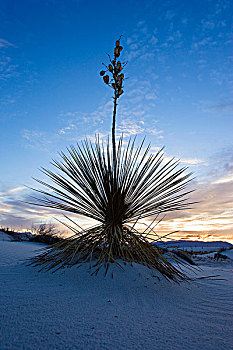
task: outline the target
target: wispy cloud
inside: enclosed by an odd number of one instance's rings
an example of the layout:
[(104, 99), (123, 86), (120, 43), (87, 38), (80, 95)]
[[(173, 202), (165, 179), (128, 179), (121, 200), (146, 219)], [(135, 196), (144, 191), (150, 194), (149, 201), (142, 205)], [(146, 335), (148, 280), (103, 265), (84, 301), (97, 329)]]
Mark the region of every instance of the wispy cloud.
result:
[(213, 104), (210, 104), (204, 107), (203, 110), (205, 112), (214, 112), (218, 114), (220, 113), (227, 112), (233, 112), (233, 102), (231, 101), (227, 101), (225, 102), (221, 102), (217, 104), (211, 105)]
[(7, 213), (9, 213), (11, 210), (12, 206), (9, 204), (3, 203), (5, 202), (0, 200), (0, 214)]
[(0, 58), (0, 80), (6, 81), (6, 80), (10, 79), (8, 78), (17, 77), (19, 74), (18, 70), (17, 72), (18, 65), (12, 63), (12, 58), (9, 56), (7, 56), (5, 55)]
[(216, 180), (212, 182), (213, 186), (215, 184), (222, 184), (229, 183), (233, 182), (233, 174), (229, 174), (231, 175), (227, 175)]
[(204, 163), (204, 160), (197, 158), (191, 158), (187, 159), (181, 159), (181, 163), (189, 165), (198, 165)]
[(38, 149), (45, 151), (47, 151), (49, 147), (49, 145), (51, 145), (53, 141), (53, 136), (47, 134), (46, 132), (42, 131), (38, 131), (26, 129), (25, 128), (22, 132), (22, 137), (25, 141), (25, 143), (26, 147)]
[(15, 45), (6, 40), (2, 38), (0, 38), (0, 49), (2, 48), (13, 47), (17, 47)]
[(233, 240), (233, 214), (232, 210), (233, 204), (233, 182), (229, 182), (222, 184), (218, 183), (206, 185), (196, 185), (196, 190), (190, 197), (190, 201), (197, 201), (198, 203), (192, 205), (192, 209), (175, 212), (167, 214), (164, 219), (159, 225), (158, 230), (159, 233), (165, 233), (175, 231), (179, 231), (175, 238), (192, 239), (198, 239), (198, 235), (204, 241), (206, 236), (206, 240), (215, 240), (222, 239)]
[(210, 46), (212, 46), (216, 44), (216, 40), (215, 42), (212, 37), (208, 36), (200, 40), (198, 39), (193, 38), (194, 40), (192, 41), (194, 41), (192, 45), (192, 48), (196, 50), (198, 50), (203, 47)]
[(70, 125), (63, 128), (59, 130), (59, 134), (65, 134), (70, 131), (73, 130), (74, 130), (75, 126), (75, 124), (71, 123)]
[(213, 155), (209, 158), (210, 168), (209, 172), (207, 175), (209, 179), (213, 182), (219, 179), (219, 178), (223, 178), (227, 176), (231, 176), (231, 175), (233, 171), (233, 148), (231, 145), (230, 147), (226, 147), (222, 149)]
[(9, 54), (4, 53), (7, 52), (10, 47), (15, 48), (16, 48), (16, 46), (8, 41), (2, 38), (0, 38), (0, 54), (1, 52), (0, 59), (0, 80), (5, 81), (13, 77), (17, 77), (19, 74), (17, 70), (18, 66), (16, 63), (13, 63), (12, 56)]
[(21, 187), (12, 188), (8, 190), (1, 192), (0, 190), (0, 196), (7, 195), (21, 191), (26, 189), (27, 188), (23, 186), (19, 186)]
[(144, 129), (145, 130), (142, 123), (139, 122), (139, 123), (133, 120), (129, 119), (125, 119), (124, 121), (123, 119), (118, 129), (119, 134), (123, 134), (122, 133), (127, 137), (128, 136), (140, 134), (144, 133)]

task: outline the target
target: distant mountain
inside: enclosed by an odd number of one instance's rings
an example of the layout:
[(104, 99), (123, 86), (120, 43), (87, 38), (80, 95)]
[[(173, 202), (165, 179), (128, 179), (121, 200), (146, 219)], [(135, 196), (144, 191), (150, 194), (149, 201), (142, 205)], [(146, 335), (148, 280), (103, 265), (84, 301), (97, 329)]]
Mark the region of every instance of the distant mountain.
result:
[(220, 248), (229, 248), (233, 247), (233, 245), (228, 242), (218, 241), (207, 242), (201, 241), (182, 240), (177, 240), (179, 241), (171, 241), (161, 242), (155, 243), (160, 246), (175, 247), (179, 248), (192, 247), (198, 247), (215, 248), (213, 247)]

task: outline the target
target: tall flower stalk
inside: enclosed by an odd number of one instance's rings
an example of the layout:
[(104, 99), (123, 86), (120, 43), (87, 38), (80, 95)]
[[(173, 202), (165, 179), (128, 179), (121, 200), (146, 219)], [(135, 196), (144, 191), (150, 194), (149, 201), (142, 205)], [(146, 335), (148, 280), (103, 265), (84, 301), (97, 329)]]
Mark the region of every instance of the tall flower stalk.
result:
[(116, 127), (117, 105), (117, 101), (124, 92), (123, 87), (124, 77), (123, 70), (127, 63), (127, 62), (122, 63), (119, 58), (123, 49), (123, 48), (120, 44), (121, 37), (115, 42), (114, 55), (113, 60), (109, 54), (108, 55), (110, 63), (107, 65), (103, 63), (106, 69), (101, 71), (100, 74), (103, 78), (104, 83), (114, 90), (113, 101), (113, 108), (112, 131), (112, 139), (113, 159), (113, 167), (115, 170), (116, 162)]

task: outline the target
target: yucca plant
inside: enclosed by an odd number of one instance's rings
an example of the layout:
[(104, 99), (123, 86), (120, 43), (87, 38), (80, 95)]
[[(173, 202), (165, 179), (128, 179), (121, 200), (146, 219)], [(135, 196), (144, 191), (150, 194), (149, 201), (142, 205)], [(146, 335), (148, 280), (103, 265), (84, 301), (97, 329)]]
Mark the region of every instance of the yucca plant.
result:
[[(55, 172), (42, 168), (42, 172), (51, 179), (52, 183), (36, 180), (47, 189), (35, 190), (44, 195), (36, 205), (57, 209), (90, 218), (100, 222), (96, 226), (83, 230), (76, 222), (64, 215), (69, 221), (65, 225), (72, 231), (73, 235), (47, 248), (29, 262), (35, 266), (40, 265), (41, 269), (54, 270), (89, 261), (95, 274), (104, 265), (106, 274), (111, 263), (119, 265), (135, 262), (157, 270), (166, 278), (177, 281), (186, 278), (185, 274), (171, 263), (163, 254), (162, 250), (155, 243), (161, 239), (154, 230), (154, 225), (159, 214), (187, 208), (186, 195), (192, 191), (185, 191), (185, 187), (190, 180), (190, 174), (185, 174), (186, 168), (178, 169), (178, 162), (173, 159), (164, 163), (162, 149), (155, 154), (150, 154), (150, 145), (144, 149), (144, 141), (139, 147), (135, 147), (135, 140), (129, 140), (124, 148), (122, 135), (116, 144), (115, 137), (115, 128), (117, 101), (123, 92), (122, 88), (124, 76), (121, 72), (125, 64), (115, 60), (120, 56), (122, 49), (119, 39), (114, 50), (114, 60), (110, 60), (110, 64), (105, 66), (112, 76), (111, 80), (105, 70), (100, 72), (106, 84), (114, 89), (113, 108), (112, 145), (108, 140), (106, 146), (97, 138), (94, 144), (87, 140), (68, 149), (68, 153), (60, 153), (61, 160), (51, 162), (58, 171)], [(142, 232), (136, 229), (136, 224), (142, 219), (148, 217), (154, 217), (150, 225)], [(182, 260), (177, 256), (169, 254), (173, 259), (181, 264)]]

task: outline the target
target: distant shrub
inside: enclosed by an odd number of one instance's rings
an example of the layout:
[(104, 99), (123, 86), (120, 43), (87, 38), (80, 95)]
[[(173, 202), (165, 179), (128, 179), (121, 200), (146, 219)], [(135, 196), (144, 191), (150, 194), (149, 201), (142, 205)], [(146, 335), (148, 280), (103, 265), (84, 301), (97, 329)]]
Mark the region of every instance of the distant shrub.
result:
[(57, 229), (56, 225), (50, 223), (48, 224), (41, 224), (37, 226), (35, 225), (32, 226), (31, 231), (33, 235), (33, 236), (31, 239), (31, 241), (39, 242), (47, 244), (53, 244), (58, 242), (61, 240), (60, 233)]

